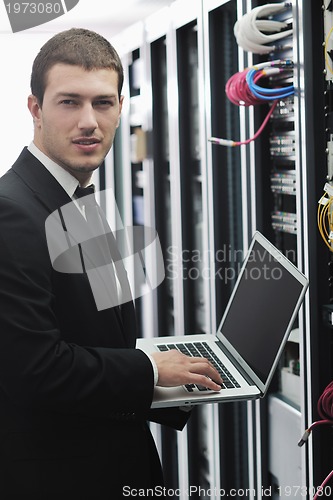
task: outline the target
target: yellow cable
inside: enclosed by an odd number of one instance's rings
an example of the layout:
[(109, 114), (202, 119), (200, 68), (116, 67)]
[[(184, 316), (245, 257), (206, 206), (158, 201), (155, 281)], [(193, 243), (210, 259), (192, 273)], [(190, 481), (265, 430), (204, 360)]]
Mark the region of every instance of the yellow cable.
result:
[(326, 38), (324, 45), (324, 52), (326, 64), (331, 73), (333, 73), (333, 70), (331, 65), (329, 61), (329, 57), (328, 55), (327, 48), (328, 42), (333, 30), (333, 26), (332, 26)]
[[(320, 234), (323, 240), (331, 252), (333, 252), (333, 249), (330, 236), (333, 229), (333, 215), (332, 211), (333, 197), (327, 198), (325, 194), (321, 198), (318, 203), (317, 216), (317, 223)], [(324, 199), (328, 200), (325, 204), (321, 204)]]

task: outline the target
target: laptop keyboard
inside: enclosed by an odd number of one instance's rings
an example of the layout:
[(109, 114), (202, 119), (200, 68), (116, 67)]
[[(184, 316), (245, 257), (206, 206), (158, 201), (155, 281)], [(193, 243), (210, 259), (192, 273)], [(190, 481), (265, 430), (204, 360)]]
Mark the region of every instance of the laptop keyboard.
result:
[[(236, 388), (241, 386), (239, 384), (218, 357), (206, 342), (199, 342), (189, 343), (185, 343), (169, 344), (159, 344), (157, 346), (160, 351), (167, 351), (173, 349), (179, 350), (181, 352), (186, 355), (194, 357), (204, 357), (208, 359), (217, 370), (221, 376), (223, 381), (222, 388)], [(190, 392), (198, 390), (201, 391), (206, 391), (210, 390), (203, 386), (195, 384), (188, 384), (183, 386)]]

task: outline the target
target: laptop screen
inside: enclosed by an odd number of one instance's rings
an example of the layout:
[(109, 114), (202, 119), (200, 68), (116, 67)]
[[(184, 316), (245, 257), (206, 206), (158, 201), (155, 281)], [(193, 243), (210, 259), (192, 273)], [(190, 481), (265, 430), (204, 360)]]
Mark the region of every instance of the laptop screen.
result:
[(222, 319), (220, 330), (223, 335), (254, 372), (265, 385), (269, 376), (294, 312), (301, 296), (307, 285), (304, 277), (285, 257), (280, 258), (275, 252), (276, 257), (256, 240), (249, 252), (246, 264), (234, 291), (233, 296)]

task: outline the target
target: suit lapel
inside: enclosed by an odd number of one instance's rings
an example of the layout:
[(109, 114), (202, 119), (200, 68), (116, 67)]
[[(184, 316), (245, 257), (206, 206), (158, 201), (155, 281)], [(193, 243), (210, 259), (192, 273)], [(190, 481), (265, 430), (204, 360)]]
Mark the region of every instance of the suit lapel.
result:
[(27, 148), (24, 148), (22, 152), (12, 167), (15, 172), (21, 179), (34, 193), (41, 203), (47, 210), (50, 214), (51, 213), (72, 200), (59, 183), (45, 167), (40, 162), (36, 157), (29, 152)]

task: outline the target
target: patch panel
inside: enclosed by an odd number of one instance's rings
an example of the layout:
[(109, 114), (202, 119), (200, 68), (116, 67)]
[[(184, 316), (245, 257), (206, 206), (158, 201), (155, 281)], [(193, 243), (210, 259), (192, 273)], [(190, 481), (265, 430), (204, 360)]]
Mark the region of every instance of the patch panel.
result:
[(272, 220), (275, 222), (291, 224), (296, 225), (297, 221), (297, 217), (296, 213), (293, 213), (281, 211), (277, 211), (272, 213)]
[(292, 97), (279, 101), (275, 109), (272, 114), (272, 121), (289, 120), (294, 120), (294, 99), (295, 98)]
[(276, 193), (285, 194), (296, 195), (296, 178), (295, 171), (291, 170), (292, 171), (278, 172), (272, 172), (270, 178), (271, 184), (271, 188), (272, 192)]
[(294, 157), (295, 153), (295, 136), (293, 132), (287, 132), (279, 134), (271, 134), (269, 141), (270, 145), (270, 153), (272, 157), (279, 156), (283, 156)]
[(297, 229), (296, 225), (290, 224), (286, 224), (278, 222), (272, 222), (272, 227), (274, 230), (286, 233), (296, 234), (297, 233)]

